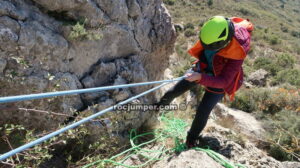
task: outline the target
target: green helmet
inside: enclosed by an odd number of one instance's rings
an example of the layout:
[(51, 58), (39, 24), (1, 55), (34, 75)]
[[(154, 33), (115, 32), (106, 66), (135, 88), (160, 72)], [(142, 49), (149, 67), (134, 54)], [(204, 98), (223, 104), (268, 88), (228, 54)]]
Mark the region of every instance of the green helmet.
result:
[(222, 16), (215, 16), (211, 18), (203, 25), (203, 26), (199, 34), (199, 37), (201, 42), (204, 49), (213, 50), (218, 50), (227, 46), (234, 34), (234, 26), (232, 22), (228, 19)]

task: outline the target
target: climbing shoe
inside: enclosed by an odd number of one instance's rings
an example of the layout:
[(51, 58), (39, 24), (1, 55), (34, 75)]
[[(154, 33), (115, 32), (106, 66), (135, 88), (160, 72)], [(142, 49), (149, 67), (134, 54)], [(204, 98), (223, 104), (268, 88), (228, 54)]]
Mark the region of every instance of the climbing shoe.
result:
[(185, 145), (186, 144), (187, 149), (189, 149), (197, 146), (197, 137), (192, 136), (189, 131), (187, 134)]
[(196, 144), (196, 140), (194, 139), (186, 139), (186, 140), (185, 144), (187, 149), (193, 148), (197, 146)]
[(200, 135), (197, 137), (196, 138), (194, 137), (189, 136), (189, 133), (186, 140), (186, 144), (185, 142), (187, 149), (188, 149), (196, 147), (205, 147), (209, 146), (209, 145), (206, 138), (205, 138), (201, 135)]

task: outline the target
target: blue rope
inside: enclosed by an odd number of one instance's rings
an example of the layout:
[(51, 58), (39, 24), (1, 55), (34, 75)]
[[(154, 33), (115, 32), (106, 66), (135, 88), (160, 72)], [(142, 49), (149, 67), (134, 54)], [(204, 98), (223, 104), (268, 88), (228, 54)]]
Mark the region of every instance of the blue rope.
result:
[(130, 102), (149, 93), (154, 91), (158, 89), (171, 82), (184, 79), (186, 77), (182, 76), (184, 77), (177, 78), (173, 80), (168, 80), (166, 81), (162, 84), (144, 92), (128, 99), (119, 103), (115, 105), (98, 112), (99, 113), (94, 114), (79, 121), (69, 125), (56, 131), (49, 134), (40, 138), (29, 143), (19, 147), (4, 154), (0, 156), (0, 161), (1, 161), (10, 157), (29, 148), (39, 144), (49, 139), (62, 133), (67, 131), (68, 130), (76, 127), (91, 120), (108, 112), (111, 111), (119, 106)]
[(185, 78), (184, 76), (178, 78), (167, 80), (156, 81), (139, 83), (127, 84), (111, 86), (99, 87), (95, 88), (81, 89), (76, 90), (60, 91), (54, 92), (42, 93), (26, 95), (13, 96), (5, 97), (0, 98), (0, 103), (16, 102), (19, 101), (32, 100), (36, 99), (47, 98), (57, 96), (71, 95), (76, 94), (86, 93), (103, 91), (107, 90), (111, 90), (115, 89), (132, 87), (148, 85), (153, 84), (157, 84), (169, 82), (179, 81)]

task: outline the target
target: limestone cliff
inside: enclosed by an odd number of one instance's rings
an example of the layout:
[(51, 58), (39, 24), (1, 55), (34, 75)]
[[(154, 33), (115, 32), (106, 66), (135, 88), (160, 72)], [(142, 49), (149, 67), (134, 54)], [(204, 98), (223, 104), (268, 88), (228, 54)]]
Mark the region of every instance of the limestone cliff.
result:
[[(176, 36), (169, 14), (160, 0), (123, 0), (117, 1), (107, 0), (0, 0), (0, 96), (7, 96), (61, 90), (77, 89), (124, 83), (131, 83), (161, 79), (163, 70), (168, 66), (168, 56), (172, 51)], [(90, 104), (102, 104), (107, 101), (115, 103), (147, 89), (149, 87), (139, 87), (121, 91), (105, 92), (23, 102), (19, 103), (1, 105), (1, 114), (0, 125), (6, 123), (22, 124), (30, 128), (38, 128), (43, 131), (55, 128), (64, 121), (67, 117), (22, 111), (18, 108), (35, 109), (65, 114), (72, 117), (76, 111), (85, 109)], [(142, 124), (146, 117), (142, 114), (138, 120), (130, 120), (136, 123), (136, 127)], [(140, 101), (144, 102), (153, 97), (149, 96)], [(76, 24), (81, 30), (76, 29)]]

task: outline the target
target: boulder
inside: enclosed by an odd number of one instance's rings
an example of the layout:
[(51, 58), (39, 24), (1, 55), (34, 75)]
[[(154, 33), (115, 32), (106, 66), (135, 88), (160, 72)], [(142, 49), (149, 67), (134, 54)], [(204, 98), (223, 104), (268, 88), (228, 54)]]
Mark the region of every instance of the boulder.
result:
[(225, 128), (217, 124), (213, 120), (209, 120), (208, 124), (206, 127), (205, 131), (202, 136), (203, 136), (204, 140), (209, 147), (216, 152), (222, 155), (228, 160), (232, 163), (238, 164), (242, 164), (244, 166), (248, 168), (255, 168), (259, 167), (270, 168), (285, 168), (281, 162), (267, 155), (266, 152), (256, 147), (256, 145), (250, 141), (245, 135), (241, 133), (237, 130)]
[(156, 163), (154, 167), (159, 168), (200, 168), (198, 167), (205, 168), (223, 168), (223, 166), (222, 166), (206, 154), (206, 153), (198, 151), (193, 150), (189, 150), (187, 151), (181, 152), (178, 156), (172, 157), (163, 161)]
[(116, 69), (116, 67), (114, 63), (102, 63), (98, 65), (94, 68), (92, 75), (91, 73), (91, 76), (94, 80), (95, 86), (98, 87), (104, 84), (109, 83), (110, 79), (115, 76), (117, 72)]
[(286, 168), (300, 168), (300, 162), (296, 162), (286, 161), (281, 163), (284, 164), (282, 165)]
[[(113, 99), (117, 101), (115, 102), (119, 102), (124, 100), (130, 97), (131, 95), (131, 93), (129, 89), (127, 88), (123, 88), (121, 89), (116, 89), (113, 93)], [(127, 83), (127, 81), (120, 76), (119, 76), (115, 79), (114, 84), (115, 85), (122, 85)]]
[[(7, 1), (0, 1), (0, 44), (0, 71), (0, 96), (7, 96), (63, 90), (97, 87), (105, 85), (113, 85), (118, 76), (122, 77), (127, 83), (133, 83), (159, 79), (163, 76), (163, 71), (167, 68), (169, 56), (173, 49), (176, 37), (174, 28), (172, 24), (170, 15), (161, 1), (151, 0), (122, 0), (118, 1), (108, 0), (94, 0), (90, 1), (82, 0), (11, 0)], [(0, 126), (5, 123), (23, 124), (25, 126), (37, 128), (41, 130), (50, 130), (61, 124), (67, 117), (59, 117), (29, 112), (18, 112), (18, 108), (31, 108), (74, 116), (76, 111), (85, 109), (90, 105), (103, 102), (107, 99), (111, 99), (115, 102), (121, 101), (134, 94), (140, 93), (151, 87), (149, 86), (139, 87), (115, 91), (58, 97), (17, 103), (9, 105), (15, 110), (7, 111), (1, 110)], [(136, 117), (128, 117), (130, 122), (140, 121), (135, 128), (145, 121), (148, 115), (143, 112), (135, 112)], [(80, 31), (86, 33), (85, 35), (71, 38), (70, 34), (79, 31), (75, 25), (79, 25)], [(143, 103), (153, 98), (150, 94), (139, 100)], [(98, 39), (92, 38), (97, 35)]]
[(1, 18), (0, 16), (0, 44), (1, 42), (0, 49), (1, 49), (5, 51), (12, 51), (16, 50), (17, 44), (17, 42), (19, 38), (20, 24), (19, 26), (18, 22), (6, 16), (2, 16)]
[(265, 133), (261, 123), (257, 120), (251, 114), (238, 110), (229, 108), (224, 105), (225, 104), (218, 103), (213, 110), (213, 115), (217, 116), (216, 117), (216, 122), (222, 126), (228, 128), (230, 128), (238, 132), (238, 133), (246, 135), (248, 137), (253, 140), (258, 140), (264, 137)]
[(250, 74), (247, 80), (249, 80), (247, 81), (253, 85), (262, 87), (266, 86), (267, 79), (269, 74), (266, 70), (262, 69), (260, 69)]

